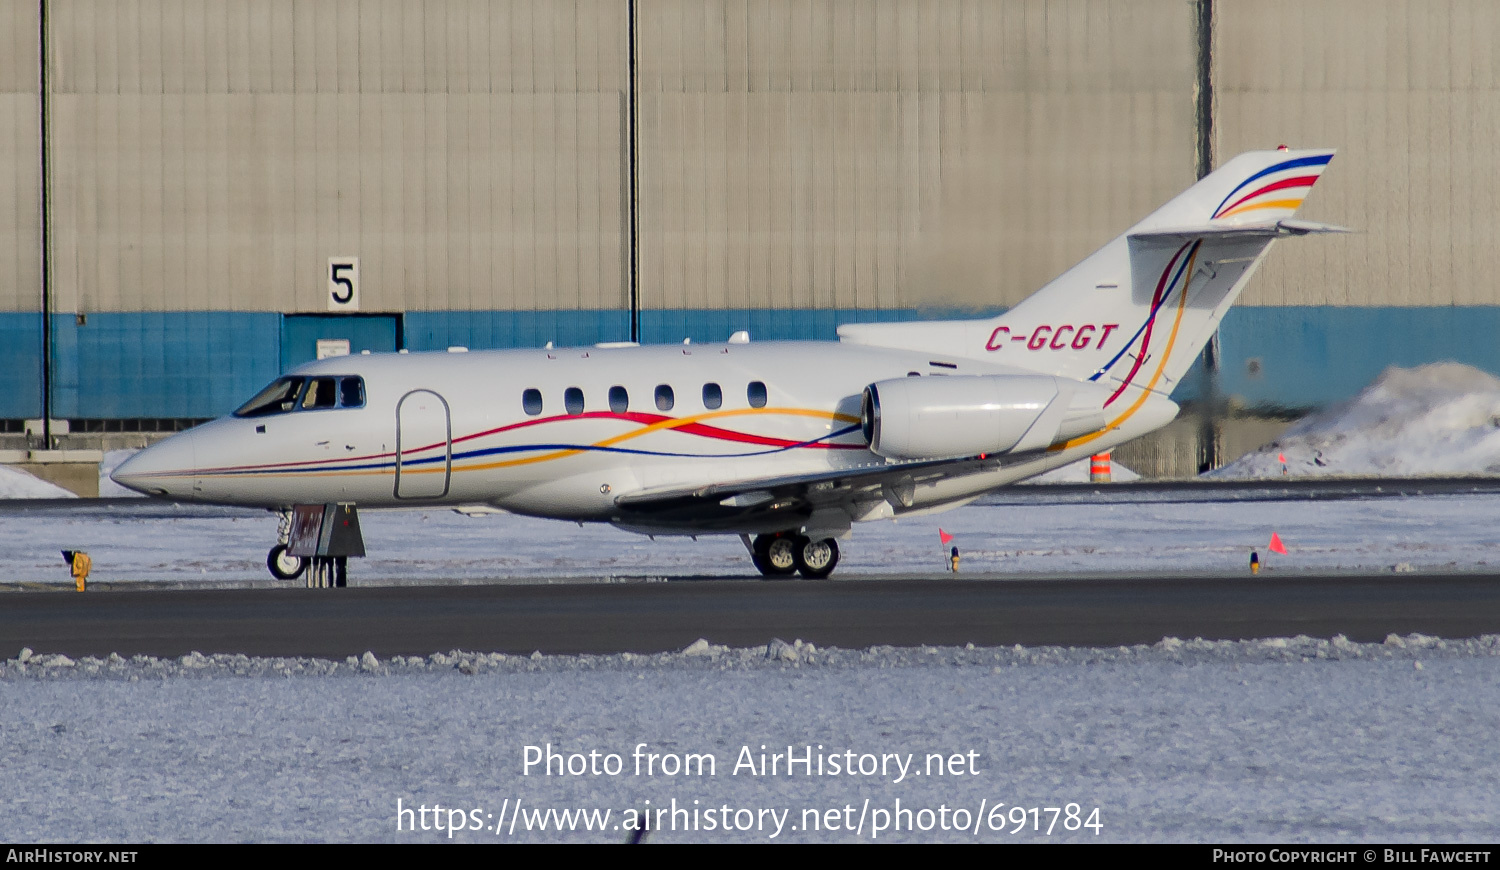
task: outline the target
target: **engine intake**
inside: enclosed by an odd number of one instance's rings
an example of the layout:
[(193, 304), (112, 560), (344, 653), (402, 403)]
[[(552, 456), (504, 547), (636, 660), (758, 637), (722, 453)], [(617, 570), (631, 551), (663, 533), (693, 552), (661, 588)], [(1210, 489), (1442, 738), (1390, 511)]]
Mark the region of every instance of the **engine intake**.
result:
[(1101, 385), (1044, 375), (1007, 375), (961, 376), (957, 375), (894, 379), (873, 383), (864, 390), (860, 425), (871, 450), (882, 457), (907, 460), (955, 458), (982, 454), (1019, 453), (1045, 449), (1053, 444), (1102, 429), (1107, 422), (1103, 406), (1110, 392)]

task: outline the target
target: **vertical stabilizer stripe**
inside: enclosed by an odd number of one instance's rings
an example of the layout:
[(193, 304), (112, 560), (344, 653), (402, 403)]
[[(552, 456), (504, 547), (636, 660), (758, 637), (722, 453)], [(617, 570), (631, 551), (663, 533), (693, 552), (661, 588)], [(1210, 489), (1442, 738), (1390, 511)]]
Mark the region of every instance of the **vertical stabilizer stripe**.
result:
[(1333, 154), (1323, 154), (1283, 161), (1267, 168), (1247, 178), (1226, 195), (1214, 211), (1216, 215), (1239, 191), (1261, 178), (1277, 172), (1307, 166), (1325, 166), (1331, 161)]

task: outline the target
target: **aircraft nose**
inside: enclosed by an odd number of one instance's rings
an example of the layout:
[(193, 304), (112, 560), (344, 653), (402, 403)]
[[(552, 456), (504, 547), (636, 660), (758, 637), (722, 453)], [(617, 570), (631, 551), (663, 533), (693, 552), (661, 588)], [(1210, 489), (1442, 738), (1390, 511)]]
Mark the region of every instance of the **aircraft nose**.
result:
[(140, 451), (118, 466), (110, 475), (111, 479), (120, 485), (147, 495), (188, 497), (192, 494), (196, 464), (195, 435), (190, 432), (182, 432)]

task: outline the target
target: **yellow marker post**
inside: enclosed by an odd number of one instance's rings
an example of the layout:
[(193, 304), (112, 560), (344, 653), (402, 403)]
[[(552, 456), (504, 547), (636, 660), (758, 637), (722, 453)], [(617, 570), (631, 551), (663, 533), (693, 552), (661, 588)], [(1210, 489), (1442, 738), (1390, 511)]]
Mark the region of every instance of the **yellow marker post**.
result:
[(72, 576), (75, 582), (76, 591), (84, 592), (86, 588), (86, 582), (91, 569), (91, 559), (85, 551), (62, 551), (65, 561), (69, 564)]

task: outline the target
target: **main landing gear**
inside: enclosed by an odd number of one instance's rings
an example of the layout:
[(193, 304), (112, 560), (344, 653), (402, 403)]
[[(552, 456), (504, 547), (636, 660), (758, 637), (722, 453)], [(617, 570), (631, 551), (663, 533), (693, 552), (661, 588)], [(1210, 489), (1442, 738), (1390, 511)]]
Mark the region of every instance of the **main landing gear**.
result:
[(814, 540), (793, 532), (782, 532), (758, 535), (751, 544), (746, 538), (756, 568), (767, 577), (782, 577), (797, 573), (808, 579), (821, 579), (829, 576), (838, 563), (839, 552), (836, 542), (831, 539)]

